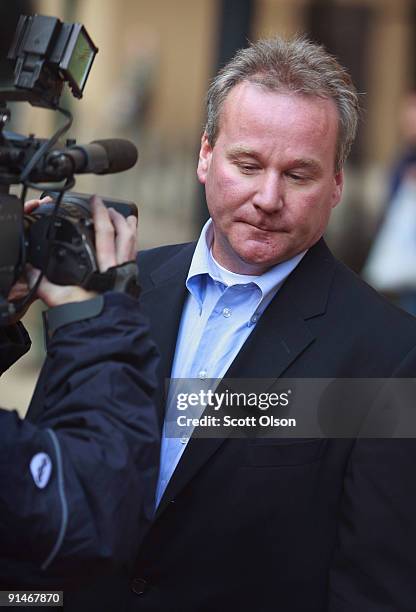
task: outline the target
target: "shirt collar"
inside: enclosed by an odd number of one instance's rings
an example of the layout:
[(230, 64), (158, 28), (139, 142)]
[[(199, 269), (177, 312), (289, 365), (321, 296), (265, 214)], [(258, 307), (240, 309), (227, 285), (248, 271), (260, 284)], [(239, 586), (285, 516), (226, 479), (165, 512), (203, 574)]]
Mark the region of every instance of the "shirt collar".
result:
[[(205, 224), (202, 230), (195, 249), (186, 281), (186, 286), (188, 290), (198, 302), (201, 306), (204, 300), (208, 277), (214, 281), (223, 282), (219, 266), (212, 256), (210, 251), (213, 238), (213, 230), (212, 221), (210, 218)], [(275, 265), (264, 273), (254, 278), (250, 276), (250, 281), (258, 286), (262, 295), (262, 300), (265, 300), (272, 292), (276, 292), (301, 260), (307, 251), (305, 250), (288, 260)], [(244, 284), (244, 275), (234, 274), (236, 282), (232, 284)]]

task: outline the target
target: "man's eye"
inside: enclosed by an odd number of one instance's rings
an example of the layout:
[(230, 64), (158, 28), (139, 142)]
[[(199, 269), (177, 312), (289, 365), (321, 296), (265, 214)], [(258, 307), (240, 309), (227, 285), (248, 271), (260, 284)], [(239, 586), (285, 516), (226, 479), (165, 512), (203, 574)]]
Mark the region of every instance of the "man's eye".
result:
[(242, 172), (247, 173), (251, 173), (256, 171), (259, 169), (258, 166), (250, 164), (239, 164), (239, 167)]
[(309, 178), (305, 176), (296, 173), (292, 173), (291, 172), (287, 173), (287, 176), (293, 180), (296, 181), (300, 182), (301, 181), (305, 181)]

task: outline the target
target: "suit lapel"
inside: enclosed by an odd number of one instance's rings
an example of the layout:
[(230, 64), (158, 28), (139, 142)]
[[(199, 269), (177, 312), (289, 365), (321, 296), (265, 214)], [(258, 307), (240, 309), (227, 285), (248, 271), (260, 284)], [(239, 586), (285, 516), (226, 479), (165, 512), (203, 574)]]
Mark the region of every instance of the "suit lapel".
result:
[[(248, 338), (226, 374), (225, 378), (256, 378), (275, 379), (281, 376), (288, 368), (307, 348), (315, 338), (308, 325), (307, 320), (325, 313), (329, 291), (336, 265), (336, 261), (321, 239), (305, 256), (299, 265), (286, 281), (261, 317), (255, 329)], [(169, 503), (191, 479), (224, 442), (226, 438), (209, 439), (191, 438), (161, 500), (156, 516), (160, 515)]]
[(165, 406), (166, 379), (170, 377), (173, 359), (175, 351), (177, 335), (183, 307), (187, 292), (185, 284), (195, 245), (195, 243), (187, 245), (161, 266), (144, 279), (144, 287), (141, 296), (141, 307), (150, 320), (151, 334), (158, 347), (160, 358), (158, 370), (158, 387), (155, 399), (161, 426), (163, 425)]

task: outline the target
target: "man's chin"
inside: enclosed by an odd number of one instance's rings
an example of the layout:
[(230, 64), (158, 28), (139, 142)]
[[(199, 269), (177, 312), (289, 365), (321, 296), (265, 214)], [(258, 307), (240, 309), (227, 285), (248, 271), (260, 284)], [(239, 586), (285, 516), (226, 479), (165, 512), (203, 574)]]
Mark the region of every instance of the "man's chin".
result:
[(285, 253), (280, 253), (267, 254), (244, 249), (240, 249), (236, 254), (237, 254), (242, 266), (245, 268), (244, 274), (262, 274), (270, 268), (290, 258), (293, 255), (285, 255)]
[(285, 261), (293, 256), (292, 249), (287, 248), (265, 249), (263, 243), (247, 241), (246, 243), (237, 245), (236, 251), (241, 260), (246, 264), (253, 266), (271, 267), (283, 261)]

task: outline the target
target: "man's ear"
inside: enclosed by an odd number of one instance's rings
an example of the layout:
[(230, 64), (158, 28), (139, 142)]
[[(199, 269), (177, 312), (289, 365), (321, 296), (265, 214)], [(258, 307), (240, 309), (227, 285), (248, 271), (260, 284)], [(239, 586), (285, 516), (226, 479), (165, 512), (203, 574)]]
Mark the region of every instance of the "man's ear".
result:
[(213, 148), (212, 148), (208, 141), (208, 138), (206, 132), (204, 132), (201, 139), (201, 144), (197, 169), (197, 177), (201, 184), (205, 184), (211, 161)]
[(332, 196), (332, 209), (340, 202), (342, 194), (344, 182), (344, 172), (345, 171), (341, 170), (334, 175), (334, 188)]

